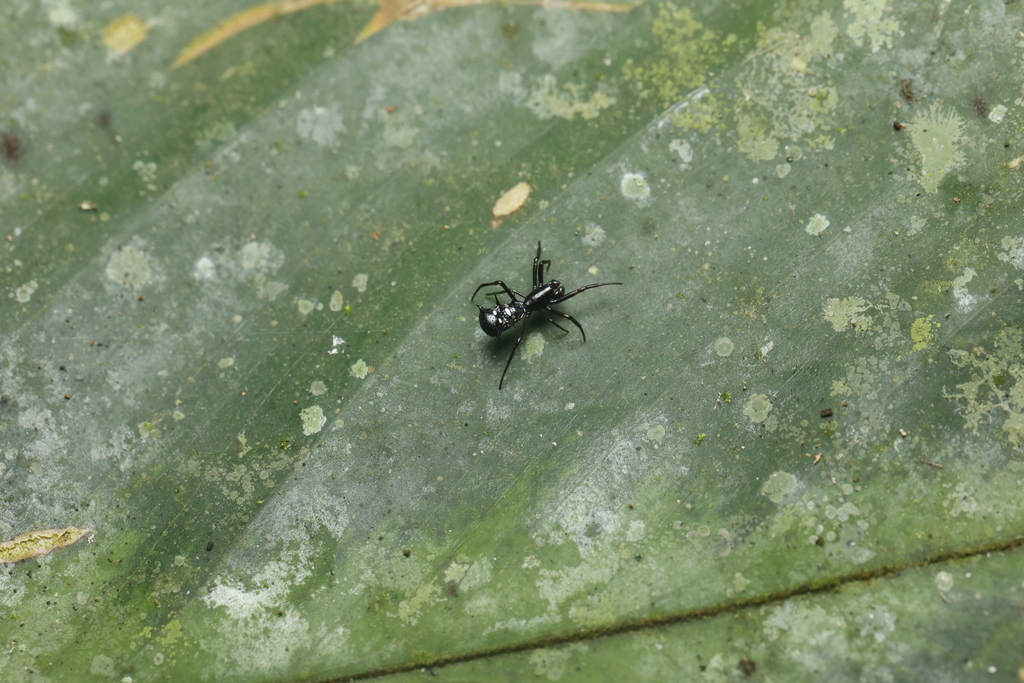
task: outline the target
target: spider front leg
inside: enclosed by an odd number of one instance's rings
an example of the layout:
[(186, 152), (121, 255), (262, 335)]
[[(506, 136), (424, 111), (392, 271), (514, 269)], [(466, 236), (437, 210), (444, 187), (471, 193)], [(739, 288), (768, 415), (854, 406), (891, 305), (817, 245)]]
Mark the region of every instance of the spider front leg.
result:
[(492, 286), (500, 286), (513, 302), (517, 301), (516, 294), (521, 298), (524, 298), (522, 294), (509, 288), (503, 281), (498, 280), (493, 282), (481, 284), (474, 292), (474, 294), (470, 297), (472, 302), (481, 288)]
[(522, 322), (520, 335), (518, 337), (510, 355), (507, 361), (499, 382), (499, 390), (501, 390), (505, 376), (517, 349), (524, 338), (528, 320), (532, 312), (531, 313), (527, 313)]
[(533, 289), (537, 289), (544, 282), (543, 277), (543, 270), (545, 265), (551, 267), (551, 260), (541, 260), (541, 242), (538, 240), (538, 248), (533, 265)]

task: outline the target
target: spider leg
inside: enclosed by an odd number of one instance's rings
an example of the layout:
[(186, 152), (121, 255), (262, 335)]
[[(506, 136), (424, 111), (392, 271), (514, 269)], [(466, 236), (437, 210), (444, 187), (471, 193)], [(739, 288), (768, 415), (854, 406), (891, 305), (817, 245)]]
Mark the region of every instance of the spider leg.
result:
[(499, 390), (501, 390), (505, 376), (517, 349), (524, 337), (527, 324), (531, 313), (527, 313), (522, 322), (521, 331), (519, 336), (511, 352), (507, 361), (500, 380), (499, 383)]
[[(580, 323), (569, 314), (549, 308), (545, 308), (544, 310), (564, 318), (573, 323), (580, 331), (583, 337), (583, 341), (586, 341), (585, 333)], [(564, 331), (564, 328), (556, 324), (557, 326)], [(549, 321), (553, 322), (549, 317)]]
[(549, 304), (557, 304), (565, 301), (587, 290), (599, 287), (613, 285), (620, 285), (624, 283), (612, 282), (610, 283), (602, 283), (587, 285), (569, 293), (564, 295), (557, 299), (548, 302)]
[(540, 309), (539, 312), (544, 316), (546, 320), (560, 329), (564, 332), (568, 333), (568, 331), (556, 322), (550, 317), (549, 317), (545, 311), (546, 310), (552, 313), (566, 317), (565, 314), (549, 309)]
[(541, 260), (541, 242), (538, 240), (538, 248), (533, 265), (533, 289), (537, 289), (543, 282), (543, 271), (545, 264), (550, 268), (551, 264), (551, 260)]
[[(496, 281), (482, 284), (476, 289), (471, 297), (471, 302), (475, 297), (481, 288), (492, 286), (500, 286), (504, 291), (513, 301), (517, 301), (515, 294), (519, 294), (515, 290), (511, 290), (503, 281)], [(522, 293), (518, 295), (522, 298)]]

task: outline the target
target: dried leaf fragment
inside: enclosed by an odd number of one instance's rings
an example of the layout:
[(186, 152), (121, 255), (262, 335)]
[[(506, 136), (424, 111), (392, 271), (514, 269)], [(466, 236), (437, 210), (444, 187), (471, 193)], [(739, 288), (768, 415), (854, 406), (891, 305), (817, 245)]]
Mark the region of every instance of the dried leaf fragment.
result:
[(52, 551), (72, 545), (83, 537), (91, 533), (92, 529), (86, 528), (68, 527), (64, 529), (49, 529), (32, 531), (19, 535), (8, 541), (0, 542), (0, 565), (16, 563), (36, 556), (48, 554)]
[(532, 192), (531, 186), (526, 181), (521, 181), (507, 191), (497, 200), (492, 209), (492, 213), (495, 218), (502, 218), (511, 214), (520, 209), (526, 202), (529, 198)]
[(128, 13), (111, 20), (104, 29), (103, 40), (107, 48), (119, 54), (125, 54), (130, 51), (140, 43), (146, 39), (148, 32), (148, 26), (140, 17), (133, 13)]
[[(381, 7), (353, 41), (357, 45), (389, 26), (399, 21), (410, 21), (446, 9), (488, 4), (535, 6), (580, 11), (627, 13), (644, 0), (623, 3), (582, 0), (375, 0)], [(322, 5), (331, 5), (339, 0), (279, 0), (259, 4), (235, 14), (195, 39), (181, 52), (170, 69), (177, 69), (234, 36), (269, 20)]]

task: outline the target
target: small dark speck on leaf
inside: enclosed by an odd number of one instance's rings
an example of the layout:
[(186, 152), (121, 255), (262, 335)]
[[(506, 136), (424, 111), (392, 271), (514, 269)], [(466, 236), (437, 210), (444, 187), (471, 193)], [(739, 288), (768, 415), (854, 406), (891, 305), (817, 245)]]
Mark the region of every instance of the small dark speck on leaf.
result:
[(744, 657), (738, 661), (738, 669), (744, 676), (748, 677), (756, 672), (756, 662), (750, 658)]
[(403, 549), (402, 553), (404, 557), (408, 557), (407, 558), (411, 556), (411, 552), (410, 550), (406, 548), (407, 549)]
[(457, 581), (452, 580), (447, 583), (447, 593), (449, 597), (453, 598), (457, 598), (459, 595), (459, 591)]
[(987, 102), (982, 94), (976, 94), (972, 101), (972, 106), (973, 110), (978, 117), (978, 118), (985, 119), (988, 115), (989, 111), (989, 107)]
[(825, 418), (832, 417), (833, 415), (833, 409), (831, 408), (827, 408), (820, 411), (820, 416), (821, 418)]
[(4, 159), (9, 163), (16, 163), (21, 159), (25, 151), (25, 147), (23, 141), (13, 133), (3, 133), (0, 139), (2, 143)]
[(206, 551), (209, 552), (213, 549), (214, 545), (214, 543), (211, 539), (206, 545)]

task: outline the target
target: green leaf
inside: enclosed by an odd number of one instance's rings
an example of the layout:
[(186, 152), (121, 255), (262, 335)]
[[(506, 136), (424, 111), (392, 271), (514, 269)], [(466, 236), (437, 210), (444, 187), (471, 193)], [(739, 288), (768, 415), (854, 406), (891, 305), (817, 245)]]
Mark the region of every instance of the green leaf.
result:
[[(248, 4), (178, 2), (134, 16), (105, 5), (19, 4), (0, 18), (5, 86), (0, 93), (0, 321), (0, 508), (2, 679), (287, 681), (438, 674), (451, 678), (798, 680), (985, 678), (1019, 670), (1024, 404), (1024, 236), (1021, 231), (1020, 7), (998, 3), (896, 4), (846, 2), (647, 4), (626, 15), (490, 5), (449, 10), (391, 26), (354, 47), (371, 8), (335, 3), (262, 24), (170, 72), (184, 45)], [(561, 304), (587, 330), (563, 332), (535, 315), (499, 389), (516, 330), (495, 341), (478, 328), (473, 289), (497, 279), (526, 294), (539, 240), (548, 275), (567, 287), (617, 281)], [(501, 196), (523, 181), (531, 192), (492, 210)]]

